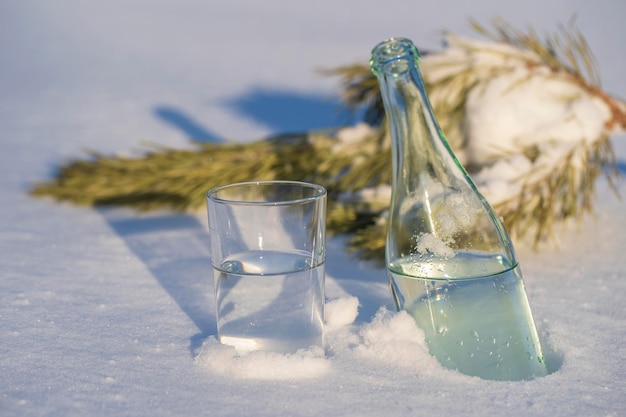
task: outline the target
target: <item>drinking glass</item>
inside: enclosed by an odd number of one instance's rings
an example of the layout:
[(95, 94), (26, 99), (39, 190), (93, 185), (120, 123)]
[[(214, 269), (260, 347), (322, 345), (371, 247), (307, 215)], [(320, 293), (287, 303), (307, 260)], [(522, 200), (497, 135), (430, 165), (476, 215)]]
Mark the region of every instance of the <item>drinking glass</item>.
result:
[(291, 181), (256, 181), (218, 186), (207, 193), (208, 216), (217, 318), (218, 339), (221, 343), (234, 346), (239, 353), (258, 350), (288, 353), (313, 346), (324, 347), (324, 288), (326, 191), (324, 187), (310, 183)]

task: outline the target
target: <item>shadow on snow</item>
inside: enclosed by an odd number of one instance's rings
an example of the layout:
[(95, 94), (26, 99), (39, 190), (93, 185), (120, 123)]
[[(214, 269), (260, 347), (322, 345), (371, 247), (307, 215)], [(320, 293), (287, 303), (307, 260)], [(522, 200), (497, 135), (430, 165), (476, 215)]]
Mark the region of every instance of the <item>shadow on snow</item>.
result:
[[(281, 90), (274, 90), (263, 88), (254, 88), (243, 96), (226, 99), (220, 104), (245, 119), (267, 128), (274, 134), (280, 134), (302, 132), (317, 129), (333, 128), (339, 125), (345, 125), (356, 119), (338, 100), (321, 95)], [(191, 140), (202, 142), (218, 143), (223, 142), (223, 137), (202, 124), (200, 120), (195, 120), (181, 109), (171, 105), (162, 104), (154, 107), (152, 111), (155, 117), (166, 124), (178, 129)]]
[[(161, 286), (196, 326), (200, 332), (190, 337), (190, 351), (192, 355), (207, 337), (217, 334), (209, 237), (206, 225), (193, 215), (162, 212), (149, 214), (138, 214), (125, 208), (105, 208), (98, 210), (113, 230), (122, 238), (128, 247), (150, 272)], [(355, 296), (360, 300), (358, 323), (368, 322), (382, 305), (392, 309), (391, 300), (384, 271), (365, 262), (358, 262), (345, 251), (344, 240), (340, 238), (328, 239), (326, 268), (327, 276), (327, 299), (348, 296)]]
[(227, 107), (243, 117), (265, 126), (277, 134), (308, 131), (309, 130), (334, 127), (348, 123), (350, 119), (350, 114), (337, 99), (319, 94), (304, 93), (284, 90), (276, 90), (260, 87), (256, 87), (243, 96), (225, 100), (223, 104)]

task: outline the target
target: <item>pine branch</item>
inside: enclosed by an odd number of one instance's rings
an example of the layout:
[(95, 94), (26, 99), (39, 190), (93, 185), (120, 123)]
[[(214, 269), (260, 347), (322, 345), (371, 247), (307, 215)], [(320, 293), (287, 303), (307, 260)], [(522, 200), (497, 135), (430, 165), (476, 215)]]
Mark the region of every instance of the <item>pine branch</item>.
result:
[(475, 20), (470, 20), (471, 27), (479, 33), (496, 42), (505, 43), (520, 49), (531, 51), (540, 58), (542, 62), (554, 71), (563, 71), (599, 87), (600, 81), (595, 59), (585, 38), (575, 26), (575, 17), (571, 19), (567, 27), (559, 25), (558, 32), (547, 35), (543, 41), (532, 28), (526, 32), (516, 29), (503, 19), (499, 17), (492, 21), (494, 31), (489, 30)]
[[(35, 196), (47, 196), (81, 205), (126, 205), (142, 210), (165, 208), (177, 210), (197, 210), (205, 205), (205, 192), (213, 186), (242, 181), (274, 179), (302, 180), (319, 183), (328, 189), (330, 198), (327, 219), (329, 233), (350, 233), (348, 249), (367, 259), (383, 259), (386, 228), (385, 214), (388, 204), (361, 197), (358, 192), (391, 183), (391, 147), (377, 81), (366, 64), (355, 64), (326, 71), (326, 75), (337, 76), (342, 86), (342, 98), (348, 108), (365, 110), (365, 120), (374, 127), (372, 133), (352, 141), (341, 140), (331, 131), (313, 132), (275, 137), (244, 144), (194, 144), (194, 149), (182, 150), (151, 146), (141, 158), (124, 158), (91, 152), (85, 159), (71, 161), (62, 166), (54, 179), (36, 184), (30, 192)], [(491, 31), (474, 21), (471, 27), (495, 43), (473, 43), (454, 38), (456, 47), (463, 49), (466, 55), (451, 59), (443, 54), (429, 54), (421, 63), (427, 90), (439, 121), (454, 151), (461, 157), (468, 140), (463, 129), (467, 101), (471, 92), (484, 88), (487, 81), (523, 66), (532, 71), (549, 70), (552, 74), (564, 77), (605, 102), (613, 114), (606, 129), (616, 126), (626, 127), (626, 107), (616, 102), (600, 89), (595, 62), (585, 38), (574, 27), (573, 22), (542, 41), (532, 29), (525, 32), (516, 29), (501, 19), (495, 19)], [(531, 233), (536, 243), (551, 238), (556, 224), (570, 218), (580, 219), (584, 214), (592, 212), (596, 179), (604, 175), (612, 186), (619, 176), (611, 144), (605, 131), (601, 136), (573, 145), (555, 165), (547, 166), (537, 165), (536, 170), (517, 179), (521, 191), (512, 198), (493, 204), (510, 232), (518, 238)], [(490, 66), (490, 60), (476, 63), (468, 57), (472, 55), (507, 57), (500, 66)], [(541, 150), (538, 146), (520, 150), (532, 162), (541, 161)], [(465, 166), (471, 175), (481, 167)], [(528, 80), (519, 79), (519, 86)]]
[(315, 171), (317, 158), (298, 158), (303, 154), (318, 155), (304, 137), (296, 137), (289, 140), (269, 140), (246, 144), (196, 144), (196, 149), (184, 150), (153, 147), (143, 158), (127, 158), (103, 155), (93, 152), (90, 159), (73, 161), (61, 167), (55, 179), (35, 185), (30, 194), (37, 196), (51, 196), (57, 199), (83, 205), (116, 205), (131, 206), (141, 210), (149, 210), (166, 207), (178, 210), (196, 209), (204, 204), (204, 193), (211, 187), (225, 183), (258, 179), (288, 178), (309, 176)]
[[(616, 161), (608, 136), (596, 140), (591, 146), (587, 147), (580, 144), (572, 149), (558, 164), (556, 168), (551, 166), (552, 174), (542, 176), (534, 180), (520, 179), (525, 184), (518, 195), (495, 206), (496, 211), (502, 214), (511, 234), (515, 237), (533, 233), (535, 244), (547, 239), (557, 242), (553, 233), (556, 225), (569, 218), (581, 220), (585, 214), (591, 214), (593, 210), (593, 200), (595, 196), (595, 182), (600, 176), (605, 175), (613, 189), (617, 193), (614, 182), (619, 176), (619, 172), (616, 168)], [(582, 169), (576, 166), (582, 164)]]

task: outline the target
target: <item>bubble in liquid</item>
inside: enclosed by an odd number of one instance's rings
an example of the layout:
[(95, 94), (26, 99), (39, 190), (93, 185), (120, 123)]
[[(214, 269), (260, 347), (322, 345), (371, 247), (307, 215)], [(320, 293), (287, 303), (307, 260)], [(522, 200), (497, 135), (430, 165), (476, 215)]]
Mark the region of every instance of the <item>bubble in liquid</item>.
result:
[(244, 268), (242, 263), (238, 261), (226, 261), (221, 265), (221, 269), (225, 272), (236, 274), (245, 272)]

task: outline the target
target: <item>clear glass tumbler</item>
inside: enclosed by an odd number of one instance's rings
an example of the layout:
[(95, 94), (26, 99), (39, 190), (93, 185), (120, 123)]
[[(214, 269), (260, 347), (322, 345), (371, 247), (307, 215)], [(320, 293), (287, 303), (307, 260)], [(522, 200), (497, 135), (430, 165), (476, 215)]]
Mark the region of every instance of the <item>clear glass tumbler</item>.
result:
[(256, 350), (290, 353), (313, 346), (324, 347), (324, 292), (326, 189), (320, 185), (291, 181), (257, 181), (225, 185), (211, 189), (207, 194), (208, 217), (217, 314), (218, 337), (221, 343), (232, 345), (241, 353)]

